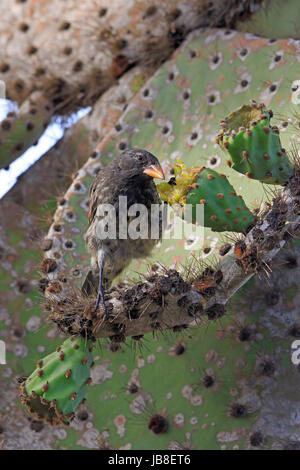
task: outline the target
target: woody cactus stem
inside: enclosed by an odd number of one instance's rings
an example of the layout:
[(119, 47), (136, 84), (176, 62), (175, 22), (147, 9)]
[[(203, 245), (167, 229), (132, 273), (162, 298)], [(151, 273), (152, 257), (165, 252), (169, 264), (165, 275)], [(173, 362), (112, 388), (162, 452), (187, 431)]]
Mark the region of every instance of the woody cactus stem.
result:
[(28, 97), (29, 90), (40, 90), (53, 101), (60, 113), (73, 112), (79, 107), (89, 106), (127, 70), (134, 64), (139, 63), (144, 66), (158, 67), (182, 41), (188, 33), (198, 27), (222, 25), (232, 26), (236, 19), (249, 12), (253, 0), (227, 1), (225, 6), (223, 0), (215, 0), (209, 3), (205, 0), (157, 0), (134, 2), (125, 2), (121, 0), (111, 0), (107, 3), (100, 0), (71, 1), (49, 0), (41, 2), (15, 1), (13, 10), (11, 0), (1, 0), (0, 5), (0, 17), (7, 19), (1, 28), (0, 78), (6, 82), (7, 96), (11, 99), (20, 103)]
[(267, 110), (263, 103), (258, 105), (253, 99), (250, 105), (244, 105), (229, 114), (225, 119), (220, 121), (222, 129), (216, 140), (221, 147), (229, 152), (231, 159), (227, 160), (228, 166), (245, 175), (250, 178), (255, 179), (268, 184), (285, 184), (288, 180), (292, 173), (293, 168), (280, 141), (278, 127), (269, 125), (273, 114), (271, 110)]
[(124, 342), (127, 335), (139, 339), (144, 333), (172, 329), (176, 332), (194, 322), (198, 322), (202, 319), (214, 320), (225, 314), (225, 305), (235, 292), (239, 289), (256, 273), (268, 273), (271, 260), (290, 237), (299, 237), (300, 219), (300, 174), (297, 170), (288, 185), (279, 196), (274, 199), (272, 206), (267, 208), (262, 217), (249, 232), (244, 240), (238, 240), (234, 247), (234, 254), (226, 256), (216, 270), (208, 269), (195, 275), (185, 280), (176, 270), (166, 270), (163, 274), (151, 273), (144, 282), (139, 283), (130, 289), (123, 285), (112, 288), (106, 295), (106, 304), (109, 314), (107, 321), (101, 309), (96, 315), (93, 311), (95, 299), (86, 300), (79, 295), (70, 297), (70, 301), (53, 297), (48, 299), (47, 310), (51, 309), (50, 319), (55, 322), (64, 333), (100, 338), (108, 337), (114, 342)]
[[(175, 180), (168, 183), (160, 183), (156, 186), (162, 199), (172, 205), (178, 203), (181, 207), (181, 216), (185, 215), (185, 219), (194, 223), (203, 223), (204, 227), (209, 227), (214, 231), (221, 232), (226, 231), (245, 232), (254, 221), (254, 216), (247, 207), (241, 196), (238, 196), (225, 175), (204, 167), (186, 168), (183, 162), (178, 160), (175, 166)], [(197, 207), (201, 203), (204, 207), (204, 221), (201, 220), (201, 214), (197, 215)]]
[(45, 421), (53, 425), (61, 423), (68, 424), (70, 419), (74, 416), (75, 411), (85, 398), (86, 385), (90, 382), (90, 369), (93, 359), (91, 352), (92, 350), (92, 344), (87, 340), (80, 338), (69, 338), (59, 347), (53, 353), (38, 361), (36, 370), (21, 385), (21, 398), (23, 404), (36, 419)]
[(46, 99), (39, 95), (39, 93), (34, 93), (20, 108), (17, 114), (13, 112), (8, 113), (7, 117), (0, 123), (0, 168), (7, 168), (9, 164), (21, 155), (41, 137), (51, 118), (53, 110), (52, 104)]

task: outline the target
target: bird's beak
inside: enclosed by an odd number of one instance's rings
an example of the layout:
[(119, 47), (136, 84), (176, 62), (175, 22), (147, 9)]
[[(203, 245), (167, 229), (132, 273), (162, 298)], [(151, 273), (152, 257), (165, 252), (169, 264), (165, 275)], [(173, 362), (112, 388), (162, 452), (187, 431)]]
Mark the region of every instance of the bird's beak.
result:
[(157, 178), (163, 180), (165, 179), (165, 176), (162, 169), (160, 165), (151, 165), (145, 168), (144, 167), (143, 173), (144, 173), (152, 177), (153, 178)]

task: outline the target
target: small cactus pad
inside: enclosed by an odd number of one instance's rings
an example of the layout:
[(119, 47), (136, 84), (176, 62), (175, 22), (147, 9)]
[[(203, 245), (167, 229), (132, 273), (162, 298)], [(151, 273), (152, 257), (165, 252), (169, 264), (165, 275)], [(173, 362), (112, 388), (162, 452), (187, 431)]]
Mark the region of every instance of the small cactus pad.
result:
[(283, 184), (287, 182), (292, 173), (292, 166), (280, 141), (278, 128), (270, 125), (270, 120), (273, 115), (272, 111), (267, 109), (263, 104), (258, 104), (252, 100), (250, 105), (243, 105), (239, 108), (231, 113), (225, 119), (220, 121), (222, 129), (217, 138), (217, 142), (223, 148), (229, 152), (231, 159), (227, 161), (228, 166), (245, 175), (252, 179), (255, 179), (268, 184)]
[(178, 159), (175, 168), (175, 182), (158, 184), (157, 187), (162, 199), (171, 205), (178, 204), (184, 209), (190, 205), (192, 218), (193, 223), (198, 222), (196, 207), (200, 204), (204, 204), (204, 222), (202, 222), (205, 227), (209, 227), (214, 231), (220, 232), (224, 231), (245, 232), (250, 225), (254, 222), (254, 216), (246, 206), (241, 196), (238, 196), (225, 175), (204, 167), (188, 168)]
[(22, 402), (34, 416), (35, 419), (42, 420), (54, 425), (61, 423), (68, 424), (75, 411), (84, 399), (85, 395), (86, 387), (90, 380), (90, 369), (93, 359), (91, 352), (91, 343), (82, 338), (69, 338), (54, 352), (42, 359), (38, 361), (36, 370), (20, 385)]

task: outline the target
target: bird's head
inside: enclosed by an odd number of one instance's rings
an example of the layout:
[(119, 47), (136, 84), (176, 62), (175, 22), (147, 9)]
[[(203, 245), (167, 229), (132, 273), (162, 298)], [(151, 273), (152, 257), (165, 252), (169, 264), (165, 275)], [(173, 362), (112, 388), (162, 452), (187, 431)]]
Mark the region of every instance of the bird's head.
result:
[(164, 180), (165, 178), (163, 171), (156, 157), (149, 152), (145, 150), (141, 149), (131, 149), (123, 152), (119, 157), (117, 161), (117, 165), (122, 171), (126, 173), (127, 177), (140, 177), (144, 179), (149, 179), (156, 178)]

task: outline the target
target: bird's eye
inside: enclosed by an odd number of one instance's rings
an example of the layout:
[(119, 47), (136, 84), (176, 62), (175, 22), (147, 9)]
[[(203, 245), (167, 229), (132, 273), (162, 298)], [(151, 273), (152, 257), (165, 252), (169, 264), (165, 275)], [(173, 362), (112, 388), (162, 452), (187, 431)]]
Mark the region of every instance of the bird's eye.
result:
[(142, 155), (138, 155), (137, 158), (140, 162), (141, 161), (143, 160), (143, 156)]

